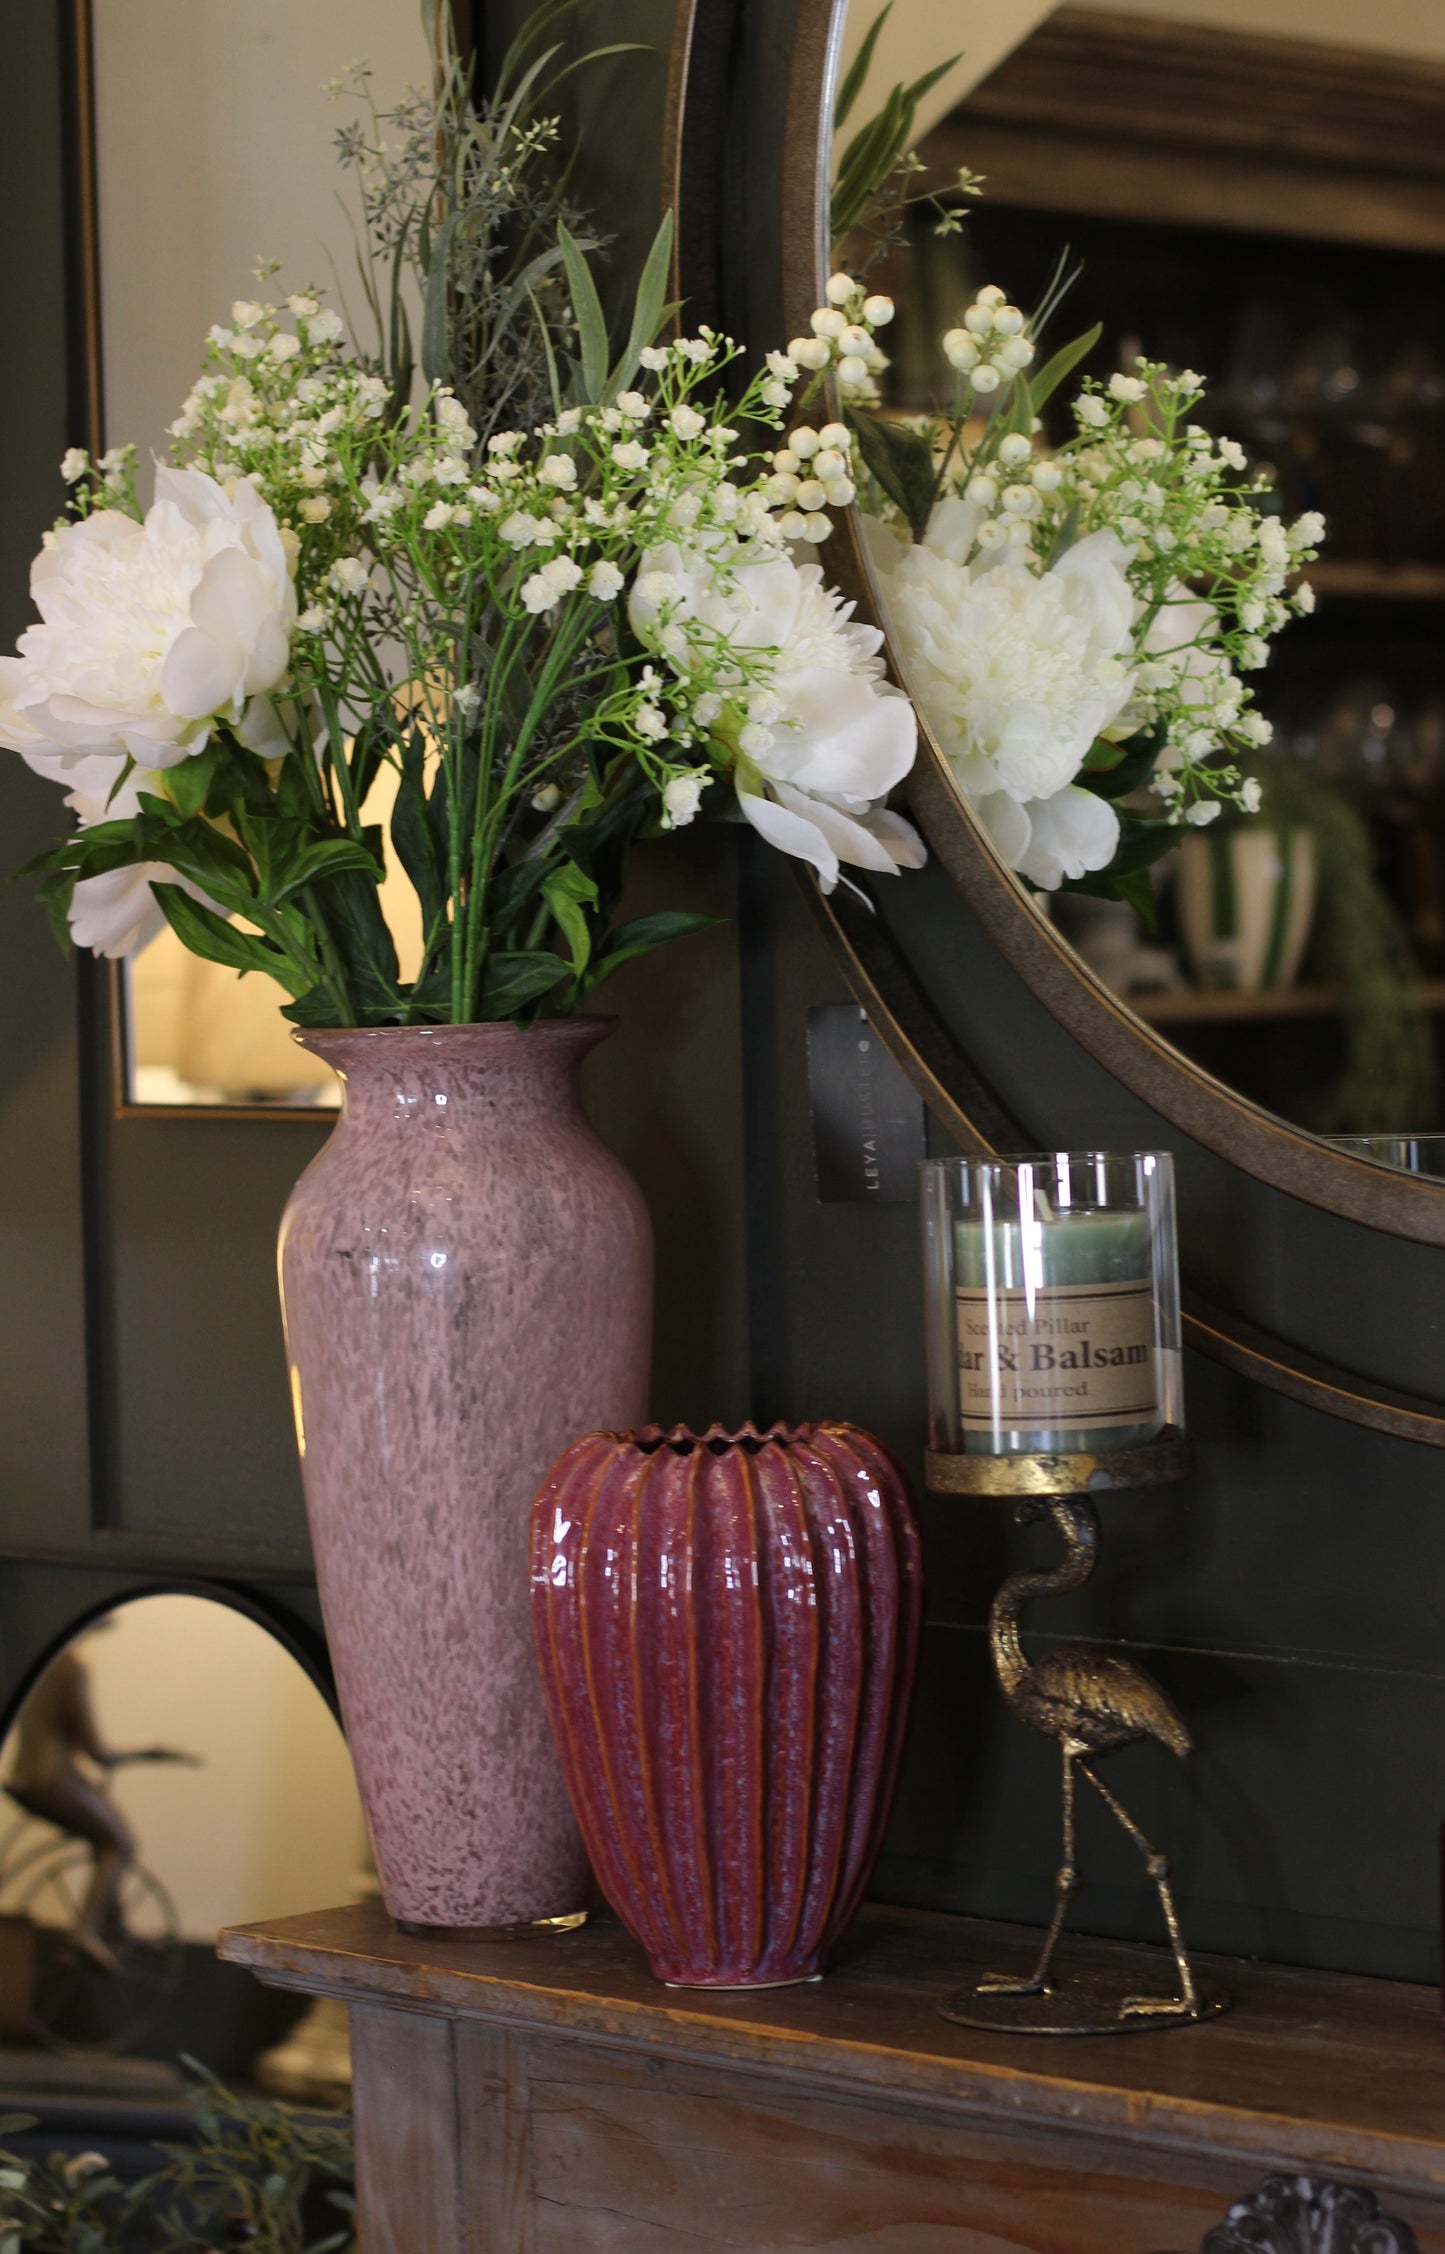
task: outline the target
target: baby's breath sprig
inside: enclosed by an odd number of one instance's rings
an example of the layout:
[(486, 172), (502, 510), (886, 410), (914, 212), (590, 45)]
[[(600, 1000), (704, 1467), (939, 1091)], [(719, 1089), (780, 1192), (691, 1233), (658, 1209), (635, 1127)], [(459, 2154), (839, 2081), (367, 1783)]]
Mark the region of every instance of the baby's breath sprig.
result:
[(1269, 638), (1313, 603), (1312, 589), (1298, 574), (1317, 556), (1325, 521), (1313, 511), (1288, 524), (1273, 510), (1270, 480), (1248, 474), (1246, 455), (1235, 440), (1211, 436), (1193, 417), (1205, 390), (1202, 377), (1142, 358), (1104, 383), (1088, 378), (1074, 404), (1075, 437), (1053, 454), (1037, 454), (1033, 443), (1004, 438), (1020, 455), (1021, 484), (1000, 494), (974, 476), (966, 485), (967, 496), (998, 517), (1007, 514), (1010, 491), (1028, 495), (1023, 517), (1032, 553), (1050, 559), (1064, 541), (1111, 529), (1127, 548), (1126, 575), (1135, 597), (1133, 696), (1108, 733), (1115, 741), (1152, 731), (1161, 746), (1151, 782), (1170, 822), (1200, 825), (1216, 819), (1224, 802), (1256, 811), (1260, 786), (1242, 771), (1273, 734), (1241, 675), (1259, 670), (1269, 659)]

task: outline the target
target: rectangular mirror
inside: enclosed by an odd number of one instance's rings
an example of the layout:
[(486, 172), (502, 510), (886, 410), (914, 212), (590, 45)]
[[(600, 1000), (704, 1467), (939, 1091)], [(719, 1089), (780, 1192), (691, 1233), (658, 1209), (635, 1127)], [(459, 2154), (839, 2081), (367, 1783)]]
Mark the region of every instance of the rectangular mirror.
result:
[[(429, 57), (418, 0), (251, 0), (240, 10), (221, 0), (93, 0), (98, 233), (107, 441), (137, 443), (142, 494), (148, 499), (151, 460), (168, 454), (168, 429), (197, 374), (207, 328), (253, 291), (258, 260), (279, 260), (275, 291), (323, 285), (340, 310), (356, 295), (351, 233), (337, 197), (348, 183), (336, 161), (334, 137), (355, 106), (330, 102), (327, 87), (356, 59), (365, 58), (379, 109), (428, 77)], [(330, 1069), (292, 1043), (280, 988), (190, 956), (167, 927), (127, 962), (113, 967), (119, 1104), (123, 1107), (335, 1107), (340, 1091)], [(373, 821), (386, 818), (380, 786), (366, 810)], [(413, 904), (409, 886), (393, 886), (401, 916)], [(396, 932), (404, 958), (409, 934)]]

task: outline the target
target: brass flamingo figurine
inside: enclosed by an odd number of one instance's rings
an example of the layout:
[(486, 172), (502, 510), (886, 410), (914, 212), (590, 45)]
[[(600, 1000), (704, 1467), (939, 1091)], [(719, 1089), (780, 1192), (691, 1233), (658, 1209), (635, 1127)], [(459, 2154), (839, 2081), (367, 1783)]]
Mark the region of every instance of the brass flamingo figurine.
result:
[(1184, 1721), (1159, 1687), (1135, 1665), (1111, 1653), (1076, 1644), (1061, 1644), (1034, 1662), (1025, 1657), (1020, 1641), (1018, 1616), (1031, 1599), (1073, 1592), (1087, 1581), (1096, 1563), (1100, 1532), (1093, 1504), (1080, 1498), (1023, 1499), (1016, 1515), (1024, 1523), (1049, 1513), (1065, 1544), (1065, 1558), (1055, 1569), (1015, 1571), (1000, 1588), (990, 1612), (991, 1647), (1002, 1694), (1014, 1714), (1029, 1727), (1058, 1743), (1062, 1752), (1063, 1860), (1055, 1881), (1055, 1908), (1037, 1965), (1029, 1976), (988, 1976), (977, 1982), (977, 1995), (1048, 1995), (1051, 1964), (1079, 1880), (1075, 1854), (1075, 1774), (1081, 1772), (1136, 1846), (1158, 1891), (1181, 1987), (1177, 1997), (1128, 1996), (1119, 2006), (1119, 2019), (1202, 2017), (1195, 1977), (1185, 1953), (1165, 1856), (1155, 1850), (1124, 1806), (1094, 1772), (1093, 1760), (1151, 1736), (1182, 1758), (1193, 1743)]

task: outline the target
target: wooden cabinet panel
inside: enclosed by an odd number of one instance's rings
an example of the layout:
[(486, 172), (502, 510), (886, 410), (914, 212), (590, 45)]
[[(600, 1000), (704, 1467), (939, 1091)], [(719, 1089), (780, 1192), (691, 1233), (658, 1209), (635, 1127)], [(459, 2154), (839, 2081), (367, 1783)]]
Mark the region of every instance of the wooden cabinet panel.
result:
[[(749, 2254), (1190, 2254), (1230, 2205), (1275, 2172), (1366, 2184), (1419, 2231), (1421, 2254), (1445, 2254), (1445, 2065), (1435, 1993), (1399, 1984), (1213, 1962), (1236, 1998), (1230, 2015), (1198, 2027), (1063, 2042), (971, 2031), (944, 2022), (937, 2007), (970, 1965), (1031, 1962), (1036, 1935), (899, 1911), (865, 1911), (826, 1981), (751, 1993), (668, 1990), (649, 1978), (639, 1949), (607, 1919), (565, 1936), (534, 1933), (469, 1944), (401, 1935), (375, 1903), (237, 1930), (222, 1937), (222, 1955), (283, 1986), (346, 1997), (353, 2008), (365, 2254)], [(1158, 1964), (1135, 1950), (1072, 1942), (1123, 1988), (1148, 1984)]]
[(357, 2194), (362, 2218), (360, 2254), (460, 2254), (460, 2185), (455, 2098), (456, 2076), (451, 2022), (356, 2004), (351, 2011), (354, 2112), (358, 2151)]
[(592, 2056), (536, 2043), (530, 2058), (530, 2158), (537, 2254), (624, 2254), (695, 2247), (699, 2254), (783, 2254), (784, 2248), (827, 2254), (1072, 2254), (1152, 2254), (1160, 2248), (1193, 2249), (1240, 2186), (1226, 2164), (1183, 2164), (1161, 2181), (1158, 2160), (1142, 2165), (1084, 2138), (961, 2126), (889, 2109), (822, 2100), (739, 2076), (709, 2075), (661, 2061)]

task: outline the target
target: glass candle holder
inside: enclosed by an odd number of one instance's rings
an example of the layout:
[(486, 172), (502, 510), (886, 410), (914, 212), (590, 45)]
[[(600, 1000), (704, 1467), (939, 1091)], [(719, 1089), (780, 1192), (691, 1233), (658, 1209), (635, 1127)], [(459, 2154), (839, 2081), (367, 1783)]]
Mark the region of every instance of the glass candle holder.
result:
[(1184, 1425), (1172, 1158), (1166, 1153), (1064, 1152), (1013, 1157), (927, 1161), (920, 1168), (932, 1450), (1000, 1455), (1095, 1453), (1144, 1445), (1166, 1428)]

